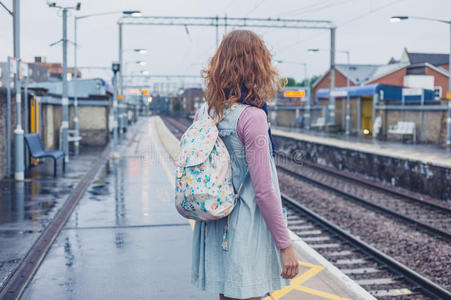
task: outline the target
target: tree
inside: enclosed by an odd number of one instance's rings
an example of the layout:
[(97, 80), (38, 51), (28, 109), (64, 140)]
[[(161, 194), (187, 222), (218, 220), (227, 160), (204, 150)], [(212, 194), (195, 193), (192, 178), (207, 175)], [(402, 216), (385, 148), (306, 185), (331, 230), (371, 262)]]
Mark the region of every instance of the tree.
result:
[(294, 78), (288, 77), (287, 78), (287, 86), (291, 87), (296, 86), (296, 82)]
[(297, 83), (296, 86), (301, 87), (305, 87), (307, 85), (307, 81), (309, 81), (310, 90), (311, 89), (313, 88), (313, 84), (317, 81), (317, 79), (321, 76), (315, 75), (313, 76), (307, 80), (308, 79), (305, 79), (301, 82)]

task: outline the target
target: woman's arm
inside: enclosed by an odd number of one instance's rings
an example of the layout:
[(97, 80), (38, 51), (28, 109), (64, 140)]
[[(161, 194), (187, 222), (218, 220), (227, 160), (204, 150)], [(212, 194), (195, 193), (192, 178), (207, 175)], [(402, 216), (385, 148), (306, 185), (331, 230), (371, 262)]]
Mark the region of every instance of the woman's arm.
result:
[(265, 113), (262, 109), (255, 107), (247, 107), (239, 117), (237, 125), (237, 133), (239, 138), (245, 146), (247, 161), (257, 204), (268, 227), (279, 249), (288, 248), (291, 244), (288, 231), (285, 223), (279, 201), (276, 194), (272, 179), (270, 161), (269, 142), (267, 118)]

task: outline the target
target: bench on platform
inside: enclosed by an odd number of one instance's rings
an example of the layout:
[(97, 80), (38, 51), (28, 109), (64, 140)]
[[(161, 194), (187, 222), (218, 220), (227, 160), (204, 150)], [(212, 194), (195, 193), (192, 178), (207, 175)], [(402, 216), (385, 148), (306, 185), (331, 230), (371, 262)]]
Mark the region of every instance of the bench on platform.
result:
[(65, 153), (61, 150), (45, 151), (42, 141), (38, 133), (32, 133), (30, 134), (25, 134), (24, 137), (26, 144), (27, 145), (31, 155), (33, 158), (37, 159), (51, 157), (54, 161), (54, 176), (58, 175), (57, 174), (57, 161), (62, 158), (63, 164), (63, 173), (65, 170)]
[(290, 122), (290, 126), (292, 127), (303, 126), (303, 118), (304, 117), (300, 116), (298, 117), (293, 121)]
[(314, 127), (318, 127), (321, 128), (325, 126), (325, 118), (323, 117), (321, 117), (317, 119), (316, 122), (311, 124), (311, 127), (316, 128)]
[[(75, 130), (73, 129), (67, 129), (68, 140), (69, 144), (71, 142), (78, 142), (82, 140), (82, 137), (77, 134), (79, 133)], [(62, 140), (62, 127), (60, 127), (59, 138), (59, 142), (61, 146)]]
[(396, 125), (390, 126), (388, 129), (388, 133), (391, 134), (397, 134), (402, 136), (407, 135), (411, 135), (414, 143), (416, 143), (416, 133), (415, 124), (416, 123), (412, 122), (399, 121)]

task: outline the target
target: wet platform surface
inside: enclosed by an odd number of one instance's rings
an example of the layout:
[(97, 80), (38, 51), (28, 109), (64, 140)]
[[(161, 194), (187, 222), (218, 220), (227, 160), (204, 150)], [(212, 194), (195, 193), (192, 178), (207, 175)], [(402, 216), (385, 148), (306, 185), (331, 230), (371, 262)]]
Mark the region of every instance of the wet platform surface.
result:
[(80, 155), (72, 159), (66, 166), (66, 173), (62, 175), (61, 161), (58, 165), (58, 177), (53, 177), (53, 161), (48, 159), (27, 171), (25, 182), (16, 182), (11, 179), (0, 180), (0, 288), (4, 286), (6, 281), (19, 264), (22, 259), (65, 201), (73, 189), (84, 175), (103, 148), (81, 148)]
[(73, 213), (70, 219), (56, 240), (36, 274), (24, 293), (22, 299), (216, 299), (218, 295), (210, 295), (199, 291), (190, 283), (192, 230), (188, 221), (177, 214), (173, 204), (172, 172), (173, 168), (172, 163), (159, 142), (150, 119), (143, 119), (133, 126), (129, 131), (130, 140), (124, 142), (120, 149), (121, 159), (116, 162), (111, 160), (104, 166), (90, 186)]
[[(218, 295), (200, 291), (190, 284), (192, 228), (187, 220), (178, 215), (173, 205), (174, 166), (168, 152), (174, 153), (176, 149), (168, 149), (168, 143), (174, 147), (178, 145), (158, 117), (140, 120), (129, 130), (128, 139), (120, 146), (121, 159), (116, 161), (110, 160), (103, 166), (77, 206), (30, 283), (25, 290), (22, 299), (205, 299), (218, 299)], [(273, 299), (374, 299), (362, 289), (299, 239), (296, 235), (290, 234), (300, 262), (300, 273), (287, 288), (272, 293)]]

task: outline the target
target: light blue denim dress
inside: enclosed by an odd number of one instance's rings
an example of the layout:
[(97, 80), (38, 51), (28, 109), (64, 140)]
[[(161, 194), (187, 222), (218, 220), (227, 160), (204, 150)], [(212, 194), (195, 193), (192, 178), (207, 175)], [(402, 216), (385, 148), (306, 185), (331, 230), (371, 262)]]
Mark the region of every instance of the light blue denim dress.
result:
[[(229, 226), (227, 247), (223, 247), (223, 239), (227, 218), (206, 222), (196, 222), (193, 235), (192, 262), (192, 282), (200, 289), (238, 299), (244, 299), (254, 297), (261, 297), (271, 291), (280, 289), (289, 284), (289, 280), (283, 279), (280, 275), (282, 271), (282, 265), (279, 251), (256, 202), (250, 176), (245, 179), (238, 202), (229, 216)], [(248, 168), (244, 146), (237, 136), (236, 128), (238, 119), (247, 105), (237, 104), (236, 108), (226, 112), (222, 121), (218, 123), (219, 133), (225, 144), (231, 157), (233, 184), (236, 192), (241, 183)], [(280, 201), (280, 194), (275, 164), (271, 154), (271, 172), (276, 193)]]

